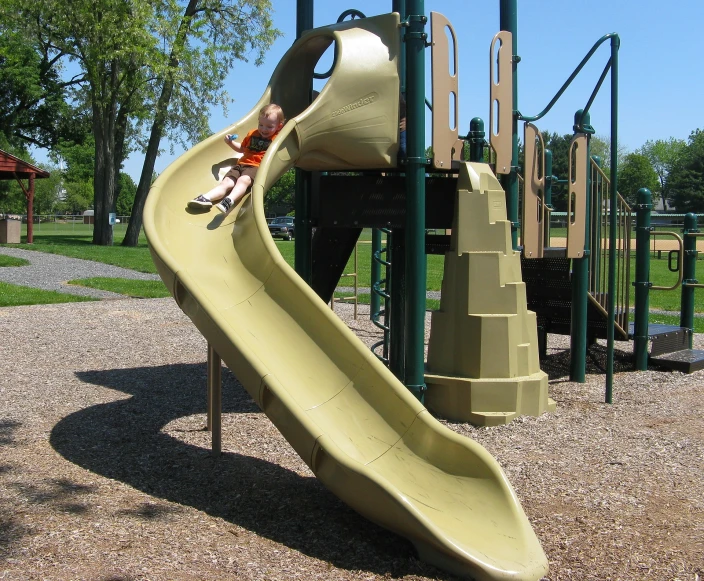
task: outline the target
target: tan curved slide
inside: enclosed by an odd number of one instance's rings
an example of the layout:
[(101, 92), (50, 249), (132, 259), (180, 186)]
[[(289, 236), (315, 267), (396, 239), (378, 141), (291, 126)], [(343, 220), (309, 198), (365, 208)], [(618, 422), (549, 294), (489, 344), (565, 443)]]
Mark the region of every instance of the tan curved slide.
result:
[[(539, 579), (547, 570), (547, 559), (502, 469), (484, 448), (441, 425), (297, 275), (282, 258), (268, 232), (262, 198), (274, 182), (292, 166), (320, 170), (394, 167), (398, 140), (398, 14), (389, 14), (313, 30), (297, 41), (275, 71), (265, 95), (245, 118), (196, 146), (172, 164), (154, 184), (144, 210), (144, 226), (158, 271), (176, 300), (243, 385), (324, 485), (365, 517), (409, 539), (417, 548), (421, 558), (455, 574), (482, 579)], [(221, 137), (230, 131), (242, 135), (255, 124), (259, 107), (272, 100), (281, 104), (290, 119), (266, 155), (247, 201), (224, 218), (215, 211), (198, 214), (187, 211), (186, 201), (214, 185), (228, 162), (221, 162), (228, 150)], [(336, 55), (333, 73), (317, 99), (308, 107), (308, 92), (315, 62), (334, 42)]]

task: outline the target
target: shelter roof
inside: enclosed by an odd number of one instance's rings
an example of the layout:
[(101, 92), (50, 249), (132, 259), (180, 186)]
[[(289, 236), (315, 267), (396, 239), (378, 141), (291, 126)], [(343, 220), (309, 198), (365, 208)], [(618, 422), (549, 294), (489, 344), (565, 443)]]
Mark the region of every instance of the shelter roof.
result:
[(13, 179), (17, 178), (26, 179), (32, 174), (37, 178), (41, 179), (50, 177), (50, 173), (18, 158), (0, 149), (0, 179)]

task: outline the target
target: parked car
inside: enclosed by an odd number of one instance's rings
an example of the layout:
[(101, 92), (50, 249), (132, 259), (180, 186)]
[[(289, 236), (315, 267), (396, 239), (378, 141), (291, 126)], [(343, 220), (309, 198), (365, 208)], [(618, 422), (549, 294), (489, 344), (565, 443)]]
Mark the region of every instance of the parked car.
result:
[(273, 238), (282, 238), (289, 241), (295, 236), (294, 225), (294, 217), (283, 216), (274, 218), (268, 225), (270, 233)]

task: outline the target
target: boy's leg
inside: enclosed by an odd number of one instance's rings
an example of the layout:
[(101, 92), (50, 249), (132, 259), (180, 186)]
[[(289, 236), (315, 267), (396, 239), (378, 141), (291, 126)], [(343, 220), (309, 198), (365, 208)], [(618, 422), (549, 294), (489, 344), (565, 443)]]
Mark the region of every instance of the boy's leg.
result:
[(203, 195), (205, 198), (212, 202), (218, 201), (228, 195), (235, 186), (236, 184), (235, 179), (227, 175), (226, 175), (220, 183), (216, 186), (204, 194)]
[(252, 179), (247, 175), (242, 174), (238, 179), (231, 191), (224, 197), (216, 207), (222, 212), (226, 213), (240, 201), (244, 196), (252, 183)]
[(221, 199), (226, 196), (229, 191), (231, 191), (235, 184), (235, 179), (227, 174), (219, 184), (204, 194), (199, 195), (188, 203), (189, 207), (196, 209), (197, 208), (209, 209), (212, 206), (213, 202)]
[(233, 203), (235, 204), (240, 201), (252, 184), (252, 179), (247, 175), (242, 175), (237, 181), (234, 187), (231, 191), (228, 197), (232, 199)]

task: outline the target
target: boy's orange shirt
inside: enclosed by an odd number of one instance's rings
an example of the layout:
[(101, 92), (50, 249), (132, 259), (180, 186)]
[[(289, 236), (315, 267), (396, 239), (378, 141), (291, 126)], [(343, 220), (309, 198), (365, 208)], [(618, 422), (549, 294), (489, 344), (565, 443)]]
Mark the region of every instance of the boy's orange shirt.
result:
[(258, 129), (252, 129), (245, 137), (241, 143), (243, 151), (243, 155), (237, 162), (242, 165), (259, 166), (264, 156), (266, 151), (279, 132), (278, 131), (270, 138), (266, 138), (261, 135)]

